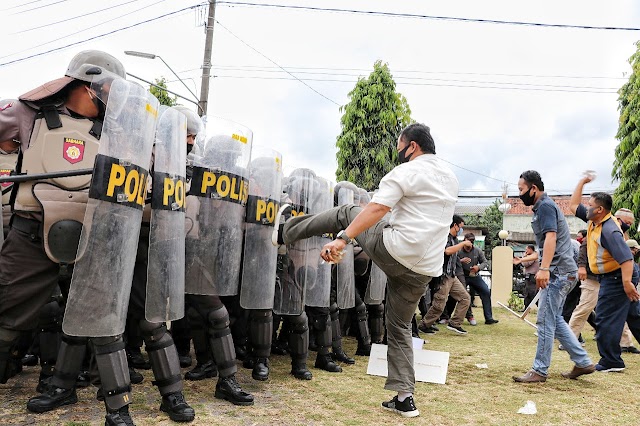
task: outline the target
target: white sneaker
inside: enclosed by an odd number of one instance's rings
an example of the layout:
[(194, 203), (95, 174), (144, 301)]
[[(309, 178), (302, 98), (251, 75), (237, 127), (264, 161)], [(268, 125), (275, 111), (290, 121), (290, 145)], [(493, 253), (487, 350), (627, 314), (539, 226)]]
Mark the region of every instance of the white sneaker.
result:
[(472, 318), (468, 318), (468, 321), (471, 326), (476, 326), (477, 324), (477, 322), (474, 317), (470, 317)]

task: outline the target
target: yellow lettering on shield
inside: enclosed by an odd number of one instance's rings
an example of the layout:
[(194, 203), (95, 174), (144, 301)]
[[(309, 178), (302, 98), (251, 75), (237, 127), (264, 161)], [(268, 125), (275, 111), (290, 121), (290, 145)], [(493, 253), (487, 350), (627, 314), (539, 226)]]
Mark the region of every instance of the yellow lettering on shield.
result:
[(125, 168), (117, 164), (112, 164), (111, 172), (108, 183), (107, 196), (112, 197), (114, 194), (115, 188), (121, 186), (125, 182), (126, 172)]
[(207, 190), (207, 188), (214, 186), (216, 181), (216, 177), (214, 173), (208, 172), (204, 172), (203, 174), (203, 178), (202, 182), (201, 191), (202, 194), (206, 194)]
[(169, 205), (169, 197), (174, 195), (175, 191), (175, 185), (173, 180), (169, 178), (165, 178), (164, 181), (163, 202), (164, 207)]

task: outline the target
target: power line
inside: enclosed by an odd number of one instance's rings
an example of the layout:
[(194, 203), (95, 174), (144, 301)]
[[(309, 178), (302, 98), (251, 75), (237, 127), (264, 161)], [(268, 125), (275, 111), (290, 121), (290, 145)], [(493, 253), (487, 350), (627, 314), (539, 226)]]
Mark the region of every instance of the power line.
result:
[(2, 9), (0, 11), (2, 11), (2, 12), (18, 8), (26, 6), (30, 4), (38, 3), (46, 0), (34, 0), (32, 1), (14, 6), (8, 8)]
[(156, 5), (167, 0), (160, 0), (154, 3), (146, 5), (140, 8), (95, 25), (90, 26), (72, 33), (62, 36), (52, 40), (47, 41), (38, 45), (34, 46), (15, 52), (2, 56), (0, 56), (0, 59), (2, 59), (22, 53), (33, 50), (58, 41), (68, 38), (72, 36), (86, 31), (95, 29), (97, 27), (119, 19), (123, 17), (128, 16), (132, 14)]
[(197, 7), (197, 5), (187, 7), (152, 18), (105, 33), (59, 47), (18, 59), (2, 63), (0, 63), (0, 67), (24, 61), (30, 59), (48, 54), (57, 51), (62, 50), (75, 45), (81, 44), (119, 32), (154, 21), (180, 13)]
[[(519, 87), (497, 86), (471, 84), (467, 85), (456, 84), (424, 83), (399, 81), (396, 85), (413, 86), (448, 87), (463, 88), (472, 88), (487, 89), (508, 90), (531, 91), (554, 92), (579, 93), (608, 94), (614, 94), (618, 92), (614, 91), (606, 91), (606, 87), (601, 90), (583, 90), (576, 85), (576, 90), (570, 88), (568, 89), (541, 88), (531, 87)], [(338, 82), (355, 84), (358, 80), (331, 79), (309, 78), (300, 78), (293, 76), (295, 78), (279, 77), (241, 76), (237, 75), (228, 75), (214, 74), (213, 78), (227, 78), (244, 79), (267, 80), (287, 80), (291, 81), (295, 80), (301, 82), (307, 81), (328, 82)], [(500, 84), (518, 84), (516, 83), (497, 83)]]
[(255, 48), (250, 45), (228, 29), (217, 20), (215, 22), (219, 25), (235, 38), (260, 55), (272, 63), (298, 81), (310, 89), (317, 94), (336, 105), (337, 106), (341, 105), (323, 94), (305, 82), (288, 71), (273, 60)]
[(141, 0), (130, 0), (130, 1), (95, 11), (87, 13), (73, 17), (58, 21), (24, 30), (11, 34), (17, 34), (24, 33), (39, 29), (44, 28), (66, 22), (81, 18), (88, 16), (108, 10), (112, 9), (128, 4), (136, 2)]
[(304, 6), (240, 2), (218, 1), (217, 5), (238, 6), (263, 7), (270, 8), (277, 8), (323, 12), (345, 13), (369, 15), (390, 17), (422, 19), (490, 24), (497, 24), (521, 26), (544, 27), (570, 29), (603, 30), (634, 31), (640, 31), (640, 28), (628, 27), (604, 26), (596, 26), (565, 24), (555, 24), (532, 22), (488, 19), (456, 17), (392, 12), (372, 11), (349, 9), (327, 8)]
[[(393, 70), (392, 74), (403, 73), (430, 74), (472, 75), (507, 77), (555, 78), (576, 79), (600, 79), (623, 80), (628, 80), (627, 77), (590, 76), (562, 75), (519, 74), (499, 73), (460, 72), (448, 71), (403, 70), (402, 70)], [(285, 68), (297, 73), (303, 73), (303, 71), (293, 71), (296, 70), (315, 70), (338, 71), (359, 71), (371, 73), (373, 69), (353, 68), (310, 67), (295, 67), (285, 66)], [(244, 70), (245, 68), (259, 70), (264, 70), (264, 72), (277, 72), (274, 67), (243, 65), (218, 65), (212, 67), (227, 70)], [(180, 72), (194, 71), (195, 69), (185, 70)]]
[(25, 10), (20, 11), (13, 14), (11, 16), (16, 15), (28, 12), (35, 10), (40, 10), (45, 8), (51, 6), (68, 1), (69, 0), (58, 0), (58, 1), (46, 5), (40, 6), (33, 8)]

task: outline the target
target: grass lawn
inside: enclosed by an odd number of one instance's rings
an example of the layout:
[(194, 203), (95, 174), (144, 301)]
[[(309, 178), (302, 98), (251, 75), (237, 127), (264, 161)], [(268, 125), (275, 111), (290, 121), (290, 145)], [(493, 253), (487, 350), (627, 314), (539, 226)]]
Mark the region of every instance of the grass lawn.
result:
[[(640, 383), (640, 355), (624, 354), (627, 369), (622, 373), (595, 373), (575, 381), (565, 379), (559, 375), (573, 366), (566, 353), (554, 349), (550, 374), (546, 383), (525, 385), (513, 383), (511, 375), (525, 373), (530, 367), (535, 353), (536, 339), (534, 329), (502, 309), (494, 309), (494, 316), (501, 321), (498, 325), (485, 326), (479, 308), (475, 310), (478, 326), (465, 325), (470, 334), (462, 336), (446, 330), (443, 325), (436, 335), (422, 335), (428, 340), (425, 349), (451, 352), (446, 386), (418, 382), (414, 399), (422, 415), (411, 420), (380, 409), (380, 403), (394, 394), (383, 389), (384, 378), (366, 375), (368, 357), (358, 357), (355, 366), (343, 366), (343, 373), (329, 373), (311, 368), (314, 379), (305, 383), (290, 376), (290, 358), (286, 356), (272, 356), (270, 381), (257, 383), (250, 378), (250, 371), (239, 366), (238, 378), (243, 388), (255, 395), (256, 403), (253, 407), (237, 407), (212, 397), (216, 378), (198, 382), (185, 382), (185, 394), (189, 403), (196, 409), (197, 416), (192, 425), (398, 425), (624, 425), (638, 424), (637, 399)], [(103, 405), (95, 400), (95, 388), (78, 390), (79, 403), (37, 416), (27, 412), (25, 406), (28, 397), (33, 396), (39, 369), (28, 367), (20, 377), (0, 386), (0, 425), (57, 425), (72, 426), (104, 424)], [(134, 399), (130, 409), (138, 426), (174, 424), (158, 410), (160, 399), (156, 389), (151, 385), (152, 371), (141, 371), (145, 377), (144, 383), (134, 386)], [(592, 331), (588, 325), (584, 334), (586, 348), (595, 363), (599, 359)], [(521, 415), (516, 412), (529, 400), (534, 401), (539, 412), (535, 415)], [(351, 337), (343, 339), (347, 353), (355, 352), (356, 341)], [(316, 353), (311, 353), (308, 365), (313, 366)], [(474, 365), (486, 363), (489, 369), (479, 369)]]

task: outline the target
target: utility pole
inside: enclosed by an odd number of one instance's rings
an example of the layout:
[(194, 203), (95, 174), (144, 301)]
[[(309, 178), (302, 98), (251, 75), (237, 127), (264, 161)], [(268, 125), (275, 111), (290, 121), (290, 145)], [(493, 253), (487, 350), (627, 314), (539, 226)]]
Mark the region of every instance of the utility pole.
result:
[(201, 90), (199, 104), (199, 112), (201, 116), (206, 115), (208, 102), (210, 77), (212, 49), (214, 24), (215, 20), (215, 12), (216, 0), (209, 0), (209, 10), (207, 23), (204, 55), (202, 69)]

